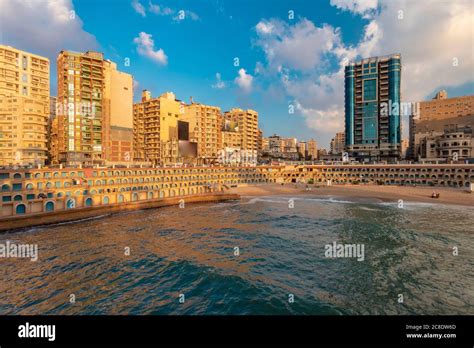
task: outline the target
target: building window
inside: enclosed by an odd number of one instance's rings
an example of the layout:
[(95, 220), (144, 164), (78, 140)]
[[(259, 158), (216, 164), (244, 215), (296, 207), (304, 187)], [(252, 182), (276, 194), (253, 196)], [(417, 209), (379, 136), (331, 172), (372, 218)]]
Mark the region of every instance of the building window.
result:
[(371, 79), (367, 80), (363, 80), (363, 97), (364, 101), (369, 101), (376, 100), (377, 98), (377, 89), (376, 91), (377, 85), (377, 80), (375, 79)]
[(26, 96), (27, 94), (27, 88), (28, 87), (24, 86), (22, 88), (22, 94)]

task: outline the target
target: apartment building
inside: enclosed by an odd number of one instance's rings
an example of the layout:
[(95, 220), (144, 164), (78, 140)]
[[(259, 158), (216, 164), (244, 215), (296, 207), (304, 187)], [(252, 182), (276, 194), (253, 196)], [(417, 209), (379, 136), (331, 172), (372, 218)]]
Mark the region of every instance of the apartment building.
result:
[(47, 58), (0, 44), (0, 166), (19, 165), (23, 166), (44, 164), (47, 157), (47, 128), (49, 113), (50, 77), (49, 79), (50, 64)]
[(442, 135), (444, 131), (458, 127), (459, 128), (467, 127), (474, 128), (474, 95), (463, 96), (450, 98), (444, 89), (436, 93), (432, 100), (424, 101), (419, 102), (419, 110), (410, 116), (409, 126), (409, 148), (407, 152), (407, 158), (414, 159), (423, 158), (426, 151), (420, 149), (422, 139), (432, 136), (433, 134)]
[(317, 160), (318, 158), (318, 149), (317, 142), (313, 139), (311, 139), (307, 141), (307, 148), (308, 156), (308, 160)]
[(234, 108), (224, 113), (224, 118), (228, 120), (237, 124), (238, 130), (242, 135), (242, 149), (245, 150), (258, 151), (259, 138), (258, 119), (258, 112), (249, 109), (245, 110), (238, 108)]
[(212, 163), (217, 160), (219, 151), (223, 142), (222, 135), (223, 120), (220, 107), (201, 104), (191, 100), (190, 104), (184, 106), (184, 113), (180, 114), (180, 119), (189, 123), (189, 135), (190, 141), (197, 143), (197, 151), (198, 163)]
[(169, 92), (164, 93), (158, 97), (152, 99), (150, 91), (144, 90), (142, 93), (142, 101), (133, 105), (133, 135), (134, 159), (137, 161), (148, 161), (157, 165), (165, 165), (175, 163), (180, 161), (179, 153), (178, 130), (178, 123), (180, 115), (185, 111), (181, 101), (176, 99), (175, 93)]
[(118, 71), (115, 63), (104, 58), (102, 53), (90, 51), (85, 52), (61, 51), (58, 56), (57, 61), (58, 94), (57, 99), (57, 115), (52, 124), (52, 136), (54, 140), (56, 149), (52, 156), (53, 163), (62, 163), (76, 165), (110, 164), (114, 163), (129, 162), (132, 156), (133, 130), (133, 77), (126, 73)]
[(330, 153), (336, 155), (341, 154), (344, 152), (345, 142), (345, 136), (344, 132), (339, 132), (331, 139), (330, 146)]

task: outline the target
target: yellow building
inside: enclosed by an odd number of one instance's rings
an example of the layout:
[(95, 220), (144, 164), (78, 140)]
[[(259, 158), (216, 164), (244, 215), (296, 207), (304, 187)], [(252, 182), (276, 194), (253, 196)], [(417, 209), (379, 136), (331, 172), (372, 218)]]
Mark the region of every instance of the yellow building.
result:
[(47, 157), (47, 125), (49, 114), (49, 86), (50, 82), (49, 75), (50, 66), (47, 58), (16, 49), (9, 46), (0, 45), (0, 166), (19, 165), (44, 164)]
[(103, 126), (104, 134), (104, 154), (106, 162), (117, 163), (125, 163), (133, 161), (133, 77), (129, 74), (117, 70), (117, 65), (111, 61), (104, 65), (105, 69), (104, 108), (104, 122)]
[(317, 160), (318, 158), (318, 149), (317, 142), (313, 139), (307, 141), (307, 145), (308, 159), (311, 160)]
[(225, 147), (234, 148), (241, 148), (242, 140), (242, 135), (240, 132), (230, 131), (222, 131), (221, 134), (221, 139), (222, 139), (220, 148), (227, 148)]
[(258, 112), (249, 109), (247, 110), (243, 110), (238, 108), (234, 108), (229, 111), (225, 112), (224, 116), (226, 120), (232, 121), (237, 123), (239, 132), (242, 134), (242, 149), (245, 150), (257, 151), (258, 149), (259, 138), (258, 121)]
[(61, 51), (57, 58), (58, 76), (57, 116), (52, 128), (57, 133), (52, 135), (57, 143), (57, 154), (53, 154), (53, 163), (84, 164), (88, 165), (112, 162), (123, 162), (132, 157), (133, 97), (133, 80), (131, 75), (117, 71), (116, 64), (104, 58), (102, 53), (89, 51), (83, 53), (68, 51)]
[(133, 120), (133, 125), (134, 157), (136, 161), (149, 161), (153, 163), (161, 165), (175, 163), (180, 160), (178, 149), (178, 120), (179, 116), (184, 110), (181, 101), (177, 100), (173, 93), (167, 92), (156, 98), (151, 98), (150, 92), (145, 90), (142, 94), (142, 101), (138, 103), (134, 104), (133, 111), (134, 115)]
[(219, 150), (221, 149), (222, 137), (221, 131), (222, 125), (222, 116), (220, 107), (206, 105), (198, 103), (191, 102), (191, 104), (185, 106), (183, 114), (180, 114), (180, 119), (189, 123), (189, 133), (190, 141), (197, 142), (197, 153), (198, 161), (204, 163), (211, 163), (217, 159)]

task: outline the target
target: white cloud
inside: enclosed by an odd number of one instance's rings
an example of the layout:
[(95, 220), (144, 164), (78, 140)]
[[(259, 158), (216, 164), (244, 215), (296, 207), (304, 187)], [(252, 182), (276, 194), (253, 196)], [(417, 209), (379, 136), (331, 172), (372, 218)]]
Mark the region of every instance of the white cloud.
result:
[(241, 68), (238, 72), (239, 76), (234, 79), (235, 83), (245, 92), (250, 92), (252, 88), (253, 76), (249, 74), (247, 74), (245, 69)]
[(133, 0), (131, 4), (131, 5), (135, 11), (136, 12), (142, 16), (142, 17), (146, 17), (146, 12), (144, 6), (138, 1), (140, 0)]
[(342, 10), (347, 10), (356, 14), (362, 15), (367, 18), (374, 14), (377, 8), (378, 0), (330, 0), (330, 4)]
[(63, 49), (81, 51), (98, 49), (99, 45), (94, 36), (83, 29), (83, 23), (78, 14), (74, 12), (74, 7), (71, 0), (33, 1), (11, 0), (0, 0), (0, 42), (33, 53), (48, 57), (52, 66), (54, 65), (59, 52)]
[(267, 21), (262, 21), (257, 24), (256, 29), (259, 34), (271, 34), (274, 29), (274, 27), (272, 23)]
[(339, 44), (340, 38), (339, 31), (328, 25), (324, 25), (321, 27), (316, 27), (311, 21), (304, 19), (292, 25), (277, 19), (267, 21), (263, 20), (257, 24), (256, 29), (259, 38), (256, 43), (264, 49), (270, 65), (276, 68), (281, 65), (291, 67), (300, 70), (307, 70), (314, 69), (321, 61), (322, 55), (331, 51), (335, 46)]
[[(178, 22), (188, 19), (195, 21), (201, 20), (200, 19), (199, 15), (192, 11), (183, 9), (177, 10), (167, 7), (152, 3), (151, 0), (149, 2), (148, 11), (156, 15), (165, 16), (173, 16), (171, 20)], [(143, 13), (145, 10), (143, 7)], [(136, 1), (138, 0), (133, 0)]]
[(168, 61), (168, 59), (162, 48), (155, 50), (154, 45), (154, 40), (152, 39), (152, 35), (144, 32), (140, 32), (138, 37), (134, 38), (133, 42), (137, 45), (137, 52), (141, 55), (149, 58), (159, 63), (159, 64), (166, 65)]
[(174, 12), (174, 10), (168, 7), (165, 7), (154, 4), (150, 1), (149, 2), (149, 9), (148, 7), (149, 12), (150, 12), (157, 15), (168, 16), (173, 14)]
[(224, 81), (222, 81), (221, 75), (218, 71), (216, 74), (216, 83), (211, 86), (213, 88), (218, 89), (222, 89), (226, 86)]

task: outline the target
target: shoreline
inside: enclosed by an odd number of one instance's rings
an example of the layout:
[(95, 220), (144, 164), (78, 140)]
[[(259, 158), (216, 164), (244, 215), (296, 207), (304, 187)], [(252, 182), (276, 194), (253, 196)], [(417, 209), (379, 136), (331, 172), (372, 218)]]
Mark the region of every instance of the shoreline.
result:
[[(333, 197), (346, 198), (356, 202), (361, 200), (372, 199), (388, 202), (398, 203), (399, 198), (407, 202), (456, 205), (467, 206), (474, 206), (474, 193), (468, 193), (464, 188), (428, 187), (419, 186), (365, 185), (341, 185), (325, 186), (287, 183), (283, 185), (279, 184), (249, 185), (232, 188), (226, 192), (237, 194), (242, 197), (249, 196), (249, 197), (262, 196), (291, 195), (299, 196), (304, 195), (315, 197)], [(430, 197), (433, 191), (440, 193), (440, 197), (436, 199)], [(307, 192), (306, 187), (307, 185), (311, 190)]]
[(103, 216), (108, 216), (117, 213), (129, 211), (136, 211), (146, 209), (150, 209), (180, 205), (180, 200), (184, 200), (185, 204), (228, 201), (231, 200), (240, 200), (240, 195), (225, 192), (227, 193), (214, 193), (202, 194), (191, 196), (182, 196), (143, 201), (137, 201), (100, 206), (58, 211), (47, 213), (10, 217), (0, 219), (0, 233), (32, 227), (46, 226), (55, 224), (79, 222), (86, 219), (99, 218)]

